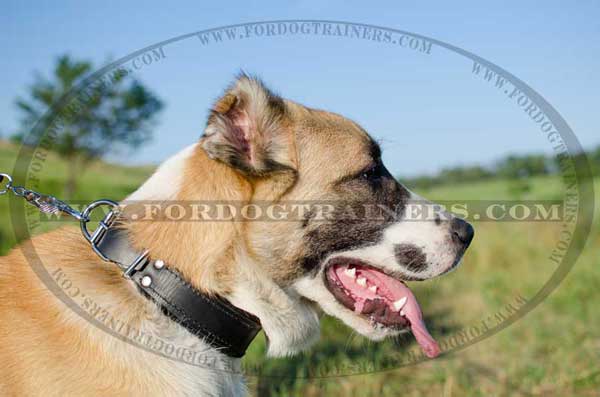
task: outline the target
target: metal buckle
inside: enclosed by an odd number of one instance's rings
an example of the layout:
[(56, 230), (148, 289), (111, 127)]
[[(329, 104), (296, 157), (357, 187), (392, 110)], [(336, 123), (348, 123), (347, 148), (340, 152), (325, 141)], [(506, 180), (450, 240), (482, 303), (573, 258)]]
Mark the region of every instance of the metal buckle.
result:
[(148, 250), (144, 250), (125, 270), (123, 273), (123, 277), (130, 279), (132, 275), (142, 269), (138, 269), (139, 265), (144, 263), (148, 257), (149, 252)]

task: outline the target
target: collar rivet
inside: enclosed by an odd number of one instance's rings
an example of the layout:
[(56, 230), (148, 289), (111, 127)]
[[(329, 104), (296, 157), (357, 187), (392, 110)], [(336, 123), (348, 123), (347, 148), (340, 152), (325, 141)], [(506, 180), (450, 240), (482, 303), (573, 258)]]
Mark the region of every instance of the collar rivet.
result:
[(150, 276), (143, 276), (141, 280), (141, 285), (145, 287), (149, 287), (152, 283), (152, 280)]
[(163, 260), (156, 260), (154, 263), (154, 267), (158, 270), (162, 269), (165, 265), (165, 264)]

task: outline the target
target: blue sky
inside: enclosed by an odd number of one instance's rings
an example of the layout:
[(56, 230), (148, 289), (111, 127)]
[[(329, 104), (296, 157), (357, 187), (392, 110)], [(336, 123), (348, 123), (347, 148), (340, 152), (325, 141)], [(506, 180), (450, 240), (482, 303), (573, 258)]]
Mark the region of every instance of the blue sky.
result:
[[(429, 54), (366, 40), (344, 39), (320, 36), (278, 36), (238, 40), (207, 46), (194, 37), (164, 48), (166, 59), (136, 72), (136, 76), (153, 89), (167, 103), (152, 142), (134, 153), (112, 154), (114, 160), (135, 163), (158, 162), (200, 137), (208, 108), (239, 69), (259, 75), (279, 94), (312, 106), (334, 111), (355, 119), (383, 143), (385, 161), (394, 174), (411, 175), (436, 172), (443, 167), (461, 164), (489, 163), (508, 153), (551, 152), (549, 145), (519, 107), (471, 73), (471, 62), (447, 51), (433, 51)], [(498, 4), (479, 2), (390, 2), (318, 1), (262, 2), (175, 2), (7, 1), (0, 16), (2, 61), (0, 100), (0, 135), (14, 133), (19, 116), (13, 102), (33, 81), (34, 72), (49, 74), (56, 56), (65, 53), (94, 61), (97, 66), (162, 40), (208, 28), (244, 22), (284, 19), (324, 19), (367, 23), (414, 32), (461, 47), (495, 63), (522, 79), (544, 96), (568, 122), (585, 148), (600, 144), (597, 115), (600, 102), (598, 71), (600, 67), (600, 1), (581, 1), (569, 4), (556, 1)]]

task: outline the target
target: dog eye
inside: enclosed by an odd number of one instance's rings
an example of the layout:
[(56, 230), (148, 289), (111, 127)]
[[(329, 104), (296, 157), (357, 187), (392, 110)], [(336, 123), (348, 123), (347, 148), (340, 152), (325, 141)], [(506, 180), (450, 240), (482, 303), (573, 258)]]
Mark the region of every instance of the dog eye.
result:
[(379, 181), (382, 176), (381, 168), (378, 164), (371, 167), (365, 171), (361, 174), (361, 178), (370, 182), (375, 182)]

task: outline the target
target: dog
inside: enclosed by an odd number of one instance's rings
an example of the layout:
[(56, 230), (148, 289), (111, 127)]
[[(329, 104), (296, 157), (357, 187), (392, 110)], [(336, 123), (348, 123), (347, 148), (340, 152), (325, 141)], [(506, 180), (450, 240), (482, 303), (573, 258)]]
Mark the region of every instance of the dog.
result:
[[(127, 198), (129, 214), (145, 211), (143, 203), (193, 202), (203, 200), (253, 204), (324, 203), (322, 213), (310, 207), (285, 221), (223, 221), (123, 222), (132, 246), (147, 249), (177, 271), (194, 289), (208, 296), (217, 296), (258, 319), (268, 341), (268, 356), (290, 356), (309, 348), (319, 337), (319, 314), (322, 310), (373, 341), (411, 330), (426, 355), (434, 358), (440, 350), (426, 329), (417, 300), (403, 281), (427, 280), (455, 269), (474, 235), (472, 226), (440, 209), (429, 219), (409, 220), (409, 207), (427, 203), (397, 182), (382, 163), (380, 147), (360, 125), (338, 114), (309, 108), (274, 94), (259, 79), (241, 74), (212, 107), (201, 140), (164, 162), (139, 189)], [(154, 395), (159, 396), (241, 396), (247, 392), (241, 371), (228, 371), (214, 365), (195, 365), (139, 347), (149, 346), (144, 337), (215, 357), (232, 368), (239, 368), (240, 359), (227, 356), (168, 316), (123, 275), (121, 269), (99, 258), (78, 230), (67, 226), (35, 237), (0, 260), (0, 359), (3, 364), (0, 396)], [(119, 333), (140, 341), (136, 345), (100, 329), (96, 323), (120, 324)], [(52, 280), (42, 283), (31, 260), (33, 250)], [(57, 297), (56, 287), (79, 304), (78, 312)], [(346, 214), (360, 212), (358, 220)], [(86, 319), (81, 309), (96, 321)]]

